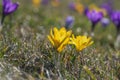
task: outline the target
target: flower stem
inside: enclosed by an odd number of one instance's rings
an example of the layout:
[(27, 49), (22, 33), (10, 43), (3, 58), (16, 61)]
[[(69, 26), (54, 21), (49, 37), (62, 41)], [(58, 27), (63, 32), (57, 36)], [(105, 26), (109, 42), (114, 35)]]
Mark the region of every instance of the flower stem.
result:
[(95, 36), (94, 35), (95, 23), (92, 23), (91, 30), (91, 36)]
[(95, 23), (92, 23), (91, 30), (91, 32), (94, 32), (95, 27)]
[(115, 29), (117, 29), (117, 37), (120, 33), (120, 26), (119, 26)]
[(5, 15), (3, 15), (1, 19), (1, 24), (2, 26), (5, 19)]
[(120, 42), (120, 27), (117, 27), (117, 33), (116, 37), (115, 46), (116, 48), (120, 48), (120, 44), (119, 46)]

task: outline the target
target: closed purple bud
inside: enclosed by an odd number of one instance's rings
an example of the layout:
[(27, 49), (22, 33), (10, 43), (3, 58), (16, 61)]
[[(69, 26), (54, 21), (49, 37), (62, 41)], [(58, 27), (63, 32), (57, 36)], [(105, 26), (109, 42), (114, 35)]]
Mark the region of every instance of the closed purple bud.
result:
[(117, 34), (120, 34), (120, 11), (114, 11), (113, 13), (112, 11), (111, 18), (112, 22), (113, 22), (117, 29)]
[(117, 34), (115, 45), (116, 47), (120, 47), (119, 45), (120, 43), (120, 11), (114, 11), (113, 13), (112, 11), (111, 18), (111, 19), (115, 26), (116, 26)]
[(66, 18), (65, 25), (66, 29), (71, 28), (73, 25), (74, 21), (74, 17), (73, 16), (69, 16)]
[(114, 26), (120, 27), (120, 11), (114, 11), (113, 13), (112, 11), (111, 18), (112, 22), (116, 25)]
[(110, 22), (108, 18), (103, 18), (101, 21), (102, 26), (104, 27), (108, 26)]

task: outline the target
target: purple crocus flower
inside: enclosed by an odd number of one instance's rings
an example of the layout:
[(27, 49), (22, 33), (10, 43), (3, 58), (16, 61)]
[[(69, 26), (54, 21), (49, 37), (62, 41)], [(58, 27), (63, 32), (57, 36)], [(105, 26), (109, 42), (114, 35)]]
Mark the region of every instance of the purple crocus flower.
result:
[(120, 33), (120, 11), (114, 11), (113, 13), (112, 11), (111, 18), (112, 22), (113, 22), (117, 29), (117, 33)]
[(1, 23), (2, 25), (5, 17), (6, 16), (16, 11), (19, 5), (18, 3), (14, 3), (10, 0), (2, 0), (2, 18)]
[(71, 10), (75, 10), (75, 3), (74, 2), (70, 2), (68, 6)]
[(113, 13), (112, 11), (111, 18), (111, 19), (115, 26), (116, 26), (117, 32), (115, 44), (115, 47), (119, 47), (120, 49), (120, 11), (114, 11)]
[(93, 33), (94, 29), (94, 28), (99, 21), (103, 18), (103, 13), (95, 11), (96, 10), (91, 10), (93, 11), (88, 11), (87, 10), (86, 15), (91, 22), (92, 24), (92, 28), (91, 30)]
[(74, 22), (74, 17), (72, 16), (68, 16), (66, 19), (65, 24), (65, 28), (68, 29), (72, 27)]
[(42, 0), (41, 3), (41, 4), (46, 5), (49, 3), (49, 0)]
[(101, 8), (105, 9), (108, 15), (110, 15), (111, 14), (113, 9), (112, 10), (112, 6), (109, 6), (112, 4), (108, 3), (105, 3), (101, 5)]

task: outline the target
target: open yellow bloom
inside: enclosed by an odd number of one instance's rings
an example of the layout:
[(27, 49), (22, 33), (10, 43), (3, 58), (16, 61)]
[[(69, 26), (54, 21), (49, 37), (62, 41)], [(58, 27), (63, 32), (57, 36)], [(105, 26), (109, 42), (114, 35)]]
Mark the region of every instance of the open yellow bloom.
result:
[(73, 44), (76, 46), (77, 51), (80, 51), (92, 44), (93, 44), (93, 41), (91, 41), (91, 38), (86, 36), (76, 36), (76, 38), (73, 34), (71, 38), (70, 37), (70, 42), (68, 43)]
[(33, 5), (36, 7), (38, 7), (40, 5), (41, 1), (42, 0), (32, 0)]
[(55, 26), (52, 31), (52, 28), (50, 31), (50, 35), (48, 35), (48, 38), (52, 44), (57, 50), (59, 52), (61, 52), (65, 47), (68, 43), (70, 39), (70, 37), (72, 33), (72, 31), (67, 31), (63, 26), (59, 31)]

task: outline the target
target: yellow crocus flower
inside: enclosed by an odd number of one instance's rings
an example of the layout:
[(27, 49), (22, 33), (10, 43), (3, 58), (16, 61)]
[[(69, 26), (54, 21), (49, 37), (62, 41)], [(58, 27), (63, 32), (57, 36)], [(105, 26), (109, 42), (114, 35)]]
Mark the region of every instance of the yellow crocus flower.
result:
[(52, 0), (51, 2), (52, 6), (57, 7), (61, 4), (60, 3), (59, 0)]
[(73, 34), (71, 38), (70, 37), (70, 42), (68, 43), (73, 44), (76, 46), (77, 51), (80, 51), (92, 44), (93, 44), (93, 41), (91, 41), (91, 38), (86, 36), (76, 36), (76, 38)]
[(79, 3), (76, 3), (75, 6), (76, 11), (80, 13), (81, 15), (84, 11), (84, 7), (83, 4)]
[(41, 1), (42, 0), (32, 0), (33, 5), (36, 7), (38, 7), (40, 5)]
[(58, 52), (61, 52), (65, 47), (68, 43), (70, 39), (70, 37), (72, 33), (72, 31), (67, 31), (63, 26), (59, 31), (55, 26), (52, 31), (52, 28), (50, 31), (50, 35), (48, 35), (48, 38), (52, 45), (56, 48)]

